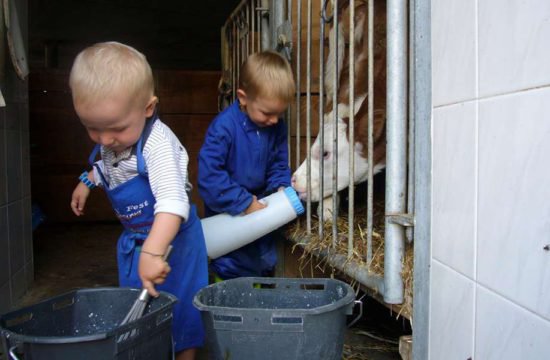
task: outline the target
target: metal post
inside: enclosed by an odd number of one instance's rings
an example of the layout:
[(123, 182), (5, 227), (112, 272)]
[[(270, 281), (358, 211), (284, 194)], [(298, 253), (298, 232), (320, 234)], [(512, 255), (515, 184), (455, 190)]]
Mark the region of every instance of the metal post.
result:
[[(414, 17), (412, 9), (414, 0), (409, 0), (409, 36), (408, 57), (409, 61), (408, 65), (409, 73), (409, 79), (408, 89), (409, 93), (408, 124), (408, 174), (407, 197), (407, 214), (414, 215), (414, 198), (415, 190), (414, 186), (415, 172), (415, 166), (414, 162), (415, 154), (415, 121), (414, 106), (413, 108), (415, 91), (414, 88), (414, 83), (412, 80), (414, 77), (414, 63), (412, 59), (414, 58), (414, 38), (415, 34), (414, 29)], [(412, 242), (414, 237), (414, 227), (406, 227), (406, 238), (408, 242)]]
[(432, 105), (431, 80), (431, 0), (413, 0), (410, 7), (414, 26), (413, 55), (411, 59), (414, 77), (410, 80), (414, 83), (413, 107), (415, 122), (415, 156), (414, 160), (415, 174), (415, 209), (414, 246), (413, 315), (414, 321), (413, 344), (413, 360), (420, 360), (429, 359), (429, 325), (430, 289), (431, 207), (431, 167), (432, 163), (431, 152), (431, 113)]
[(270, 28), (271, 36), (271, 48), (276, 49), (278, 44), (277, 29), (284, 23), (285, 19), (285, 2), (281, 0), (270, 0), (270, 18), (271, 30)]
[[(320, 140), (320, 151), (322, 152), (324, 148), (324, 83), (325, 79), (324, 74), (325, 70), (324, 63), (324, 48), (325, 26), (325, 20), (323, 16), (320, 22), (320, 38), (319, 49), (320, 47), (319, 56), (320, 62), (319, 85), (319, 132), (318, 136)], [(323, 216), (323, 203), (322, 198), (324, 191), (324, 161), (320, 157), (319, 166), (319, 188), (320, 200), (318, 205), (320, 217), (318, 223), (319, 227), (318, 231), (320, 240), (324, 240), (324, 229), (323, 225), (324, 221)], [(320, 0), (320, 9), (323, 9), (323, 4), (324, 0)]]
[(251, 53), (255, 53), (255, 37), (257, 36), (256, 19), (256, 8), (255, 4), (256, 0), (250, 0), (250, 8), (251, 8), (250, 12), (251, 26), (250, 30), (251, 34), (250, 35), (251, 39), (250, 43)]
[(407, 5), (406, 0), (387, 0), (387, 93), (388, 97), (387, 108), (387, 155), (386, 159), (385, 238), (385, 248), (384, 271), (385, 284), (384, 301), (390, 304), (399, 304), (403, 302), (402, 262), (404, 253), (404, 239), (405, 231), (402, 225), (390, 222), (388, 216), (405, 213), (406, 207), (406, 188), (407, 178), (406, 169), (407, 149), (406, 145), (407, 139), (406, 129), (407, 111)]
[(354, 81), (355, 77), (355, 11), (355, 0), (350, 0), (349, 7), (349, 59), (349, 142), (349, 174), (348, 195), (349, 199), (348, 204), (348, 258), (352, 258), (354, 247), (354, 185), (355, 171), (354, 162), (355, 142), (354, 127), (355, 101), (354, 97), (355, 93)]
[(333, 209), (332, 220), (332, 245), (334, 249), (338, 240), (338, 230), (337, 225), (338, 207), (337, 194), (338, 184), (337, 180), (338, 168), (338, 123), (338, 101), (337, 97), (338, 89), (338, 74), (340, 70), (338, 67), (339, 60), (338, 59), (338, 51), (339, 41), (338, 36), (339, 28), (338, 0), (334, 0), (333, 18), (334, 30), (335, 58), (336, 70), (333, 75), (333, 100), (332, 98), (333, 114), (333, 154), (332, 195), (332, 205)]
[(251, 53), (250, 43), (250, 39), (252, 36), (252, 31), (250, 25), (251, 24), (250, 17), (250, 4), (248, 1), (246, 8), (246, 30), (245, 41), (246, 55), (246, 59)]
[(238, 74), (237, 53), (236, 32), (236, 26), (234, 20), (230, 23), (231, 25), (231, 53), (232, 63), (231, 61), (232, 67), (232, 102), (236, 100), (236, 93), (238, 85)]
[[(297, 19), (296, 23), (297, 31), (297, 40), (295, 57), (296, 59), (296, 155), (296, 168), (298, 168), (300, 164), (300, 140), (301, 140), (300, 128), (301, 118), (300, 120), (301, 106), (300, 102), (301, 96), (301, 43), (302, 33), (301, 29), (302, 25), (302, 18), (301, 14), (302, 10), (302, 2), (297, 0), (297, 10), (296, 15)], [(308, 193), (308, 198), (310, 195)]]
[(269, 0), (261, 0), (261, 26), (262, 30), (261, 35), (261, 50), (267, 50), (271, 48), (271, 44), (270, 39), (271, 39), (270, 20), (268, 15), (269, 5)]
[[(287, 128), (287, 151), (289, 155), (288, 158), (288, 164), (289, 168), (292, 168), (292, 162), (291, 151), (292, 147), (291, 140), (292, 118), (292, 113), (291, 106), (288, 106), (285, 112), (285, 117)], [(293, 4), (292, 0), (286, 0), (287, 4), (286, 6), (287, 12), (287, 20), (289, 23), (293, 23), (292, 14)]]
[(261, 50), (262, 28), (262, 23), (261, 25), (262, 20), (261, 1), (263, 0), (253, 0), (255, 3), (256, 24), (257, 30), (257, 34), (256, 36), (257, 40), (256, 51), (260, 51)]
[(374, 148), (373, 136), (374, 132), (374, 57), (373, 53), (374, 45), (374, 0), (369, 0), (368, 3), (368, 92), (367, 96), (368, 106), (368, 160), (367, 207), (367, 255), (366, 259), (368, 268), (370, 269), (373, 254), (372, 251), (373, 224), (373, 201), (374, 197), (373, 186), (373, 176), (374, 158), (373, 154)]
[[(311, 47), (312, 43), (312, 0), (307, 0), (307, 38), (306, 67), (306, 77), (307, 81), (306, 86), (306, 148), (307, 154), (306, 158), (307, 164), (306, 168), (307, 170), (307, 193), (311, 195), (311, 119), (311, 57), (312, 51)], [(306, 227), (308, 235), (311, 235), (311, 196), (308, 195), (306, 204), (307, 212)]]

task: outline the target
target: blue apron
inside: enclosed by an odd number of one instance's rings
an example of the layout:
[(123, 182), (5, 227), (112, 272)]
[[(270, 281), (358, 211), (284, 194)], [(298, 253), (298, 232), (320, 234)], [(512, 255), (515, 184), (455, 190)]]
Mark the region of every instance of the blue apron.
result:
[[(182, 224), (178, 233), (172, 242), (173, 249), (169, 259), (171, 271), (163, 284), (155, 286), (157, 290), (168, 292), (176, 296), (178, 300), (173, 309), (173, 320), (172, 329), (175, 351), (202, 346), (204, 342), (204, 331), (199, 311), (192, 305), (193, 296), (203, 287), (207, 285), (207, 257), (202, 227), (196, 213), (195, 205), (191, 206), (188, 220)], [(101, 177), (107, 195), (117, 216), (125, 228), (119, 239), (117, 246), (117, 256), (119, 279), (119, 286), (124, 287), (141, 288), (142, 284), (138, 274), (138, 269), (141, 246), (147, 237), (154, 220), (154, 211), (155, 199), (152, 193), (146, 171), (142, 151), (145, 143), (157, 118), (155, 116), (152, 120), (148, 120), (135, 149), (139, 175), (109, 190), (108, 182), (98, 166), (94, 165)], [(90, 156), (89, 160), (92, 165), (101, 147), (96, 145)]]

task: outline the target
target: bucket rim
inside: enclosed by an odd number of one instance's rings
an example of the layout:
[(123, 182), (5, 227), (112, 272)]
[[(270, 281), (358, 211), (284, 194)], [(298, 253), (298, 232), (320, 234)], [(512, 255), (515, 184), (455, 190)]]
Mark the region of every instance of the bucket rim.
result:
[[(146, 314), (134, 321), (122, 326), (118, 325), (109, 330), (87, 335), (71, 336), (40, 336), (20, 334), (4, 327), (2, 323), (6, 320), (6, 317), (11, 317), (31, 311), (33, 307), (60, 299), (64, 297), (81, 293), (118, 290), (135, 292), (137, 298), (142, 289), (126, 287), (100, 287), (96, 288), (77, 288), (41, 301), (32, 305), (26, 306), (4, 314), (0, 314), (0, 334), (2, 338), (21, 343), (46, 344), (75, 343), (88, 342), (102, 340), (115, 336), (123, 331), (119, 330), (123, 327), (131, 330), (137, 323), (145, 322), (151, 317), (179, 300), (173, 295), (164, 291), (159, 291), (160, 295), (165, 297), (170, 301), (161, 307), (156, 312)], [(130, 310), (131, 304), (128, 310)]]
[(255, 312), (259, 310), (269, 310), (277, 313), (311, 315), (316, 315), (325, 313), (348, 306), (356, 299), (355, 293), (352, 287), (347, 283), (339, 279), (323, 278), (274, 278), (252, 277), (242, 277), (223, 281), (228, 282), (259, 281), (267, 283), (272, 282), (277, 284), (277, 281), (290, 282), (300, 282), (306, 284), (315, 284), (321, 281), (328, 282), (337, 282), (348, 290), (346, 295), (332, 303), (308, 309), (298, 308), (300, 309), (271, 309), (251, 307), (246, 308), (238, 307), (240, 308), (233, 307), (210, 305), (206, 305), (199, 300), (199, 294), (208, 289), (218, 286), (220, 283), (211, 284), (199, 290), (193, 299), (193, 304), (199, 311), (211, 311), (220, 314), (229, 314)]

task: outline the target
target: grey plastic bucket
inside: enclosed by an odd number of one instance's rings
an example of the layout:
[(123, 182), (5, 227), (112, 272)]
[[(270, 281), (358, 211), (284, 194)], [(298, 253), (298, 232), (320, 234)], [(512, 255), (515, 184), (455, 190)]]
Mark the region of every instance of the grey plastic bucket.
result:
[(274, 359), (319, 360), (341, 359), (346, 325), (346, 315), (352, 314), (355, 295), (353, 289), (346, 283), (333, 279), (242, 278), (238, 278), (213, 284), (201, 289), (194, 298), (194, 304), (201, 312), (207, 338), (208, 351), (210, 359), (228, 359), (267, 360)]
[[(0, 316), (0, 328), (1, 340), (6, 357), (10, 360), (21, 358), (36, 360), (52, 360), (143, 359), (174, 359), (171, 329), (172, 317), (172, 306), (178, 300), (172, 295), (161, 291), (159, 297), (151, 300), (142, 317), (123, 326), (118, 326), (140, 293), (139, 289), (121, 288), (97, 288), (76, 290)], [(133, 334), (127, 338), (120, 340), (127, 333)]]

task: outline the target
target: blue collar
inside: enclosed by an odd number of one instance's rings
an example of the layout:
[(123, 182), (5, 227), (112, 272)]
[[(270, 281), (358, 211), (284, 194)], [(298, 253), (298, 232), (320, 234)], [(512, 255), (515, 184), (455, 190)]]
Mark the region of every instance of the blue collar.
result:
[(246, 113), (240, 109), (240, 104), (238, 100), (238, 99), (234, 102), (233, 107), (233, 112), (235, 113), (236, 117), (235, 117), (239, 123), (241, 127), (246, 131), (244, 132), (255, 132), (263, 129), (264, 128), (260, 127), (254, 123)]

